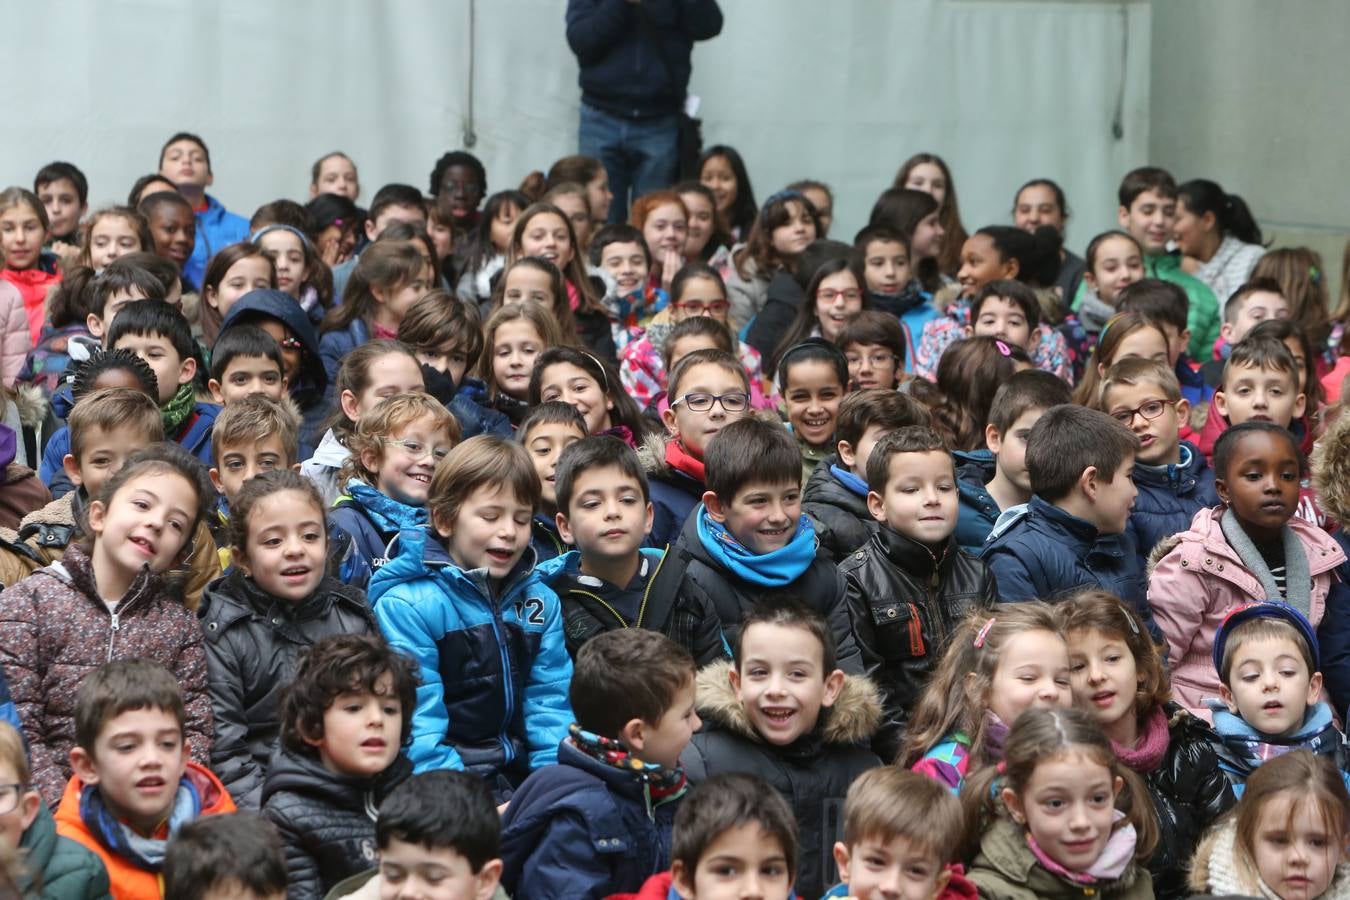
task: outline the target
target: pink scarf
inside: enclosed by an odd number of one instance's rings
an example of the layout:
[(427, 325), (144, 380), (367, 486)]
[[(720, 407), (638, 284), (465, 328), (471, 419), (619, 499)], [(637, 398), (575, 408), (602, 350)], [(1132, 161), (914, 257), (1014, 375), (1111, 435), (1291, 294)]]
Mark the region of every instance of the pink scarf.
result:
[[(1028, 846), (1040, 865), (1053, 874), (1079, 884), (1092, 884), (1102, 881), (1113, 881), (1119, 879), (1133, 859), (1137, 843), (1137, 835), (1133, 825), (1127, 824), (1122, 827), (1115, 828), (1099, 857), (1083, 872), (1071, 871), (1049, 857), (1040, 847), (1029, 830), (1025, 835)], [(1113, 823), (1117, 823), (1124, 819), (1124, 813), (1117, 809), (1113, 816)]]
[(1161, 763), (1170, 745), (1170, 736), (1168, 726), (1168, 718), (1162, 706), (1155, 706), (1144, 724), (1143, 731), (1134, 748), (1126, 747), (1112, 740), (1112, 746), (1117, 758), (1131, 769), (1142, 774), (1154, 771)]

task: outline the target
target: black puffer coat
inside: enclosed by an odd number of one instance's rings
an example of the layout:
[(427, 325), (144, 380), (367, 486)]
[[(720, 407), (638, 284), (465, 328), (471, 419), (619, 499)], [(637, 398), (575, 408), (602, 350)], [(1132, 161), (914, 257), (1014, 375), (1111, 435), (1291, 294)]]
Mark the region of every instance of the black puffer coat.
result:
[(865, 544), (877, 528), (876, 520), (869, 514), (865, 497), (860, 497), (834, 477), (830, 467), (839, 463), (837, 455), (830, 455), (820, 462), (807, 482), (802, 495), (802, 511), (810, 518), (820, 542), (820, 550), (838, 562)]
[(838, 567), (846, 580), (849, 606), (866, 671), (884, 694), (885, 718), (874, 745), (883, 759), (893, 759), (898, 751), (906, 721), (927, 680), (939, 662), (958, 623), (973, 608), (992, 605), (998, 600), (995, 580), (985, 563), (961, 550), (952, 536), (938, 552), (883, 525), (865, 545), (851, 553)]
[(265, 773), (276, 744), (280, 695), (292, 678), (299, 654), (322, 638), (333, 635), (379, 633), (363, 592), (326, 575), (313, 595), (296, 605), (270, 597), (237, 568), (207, 587), (199, 614), (207, 652), (208, 675), (216, 737), (211, 757), (213, 769), (241, 809), (259, 810)]
[(412, 774), (412, 763), (401, 753), (387, 769), (373, 778), (342, 776), (327, 771), (316, 754), (297, 754), (280, 747), (271, 761), (262, 793), (263, 815), (276, 825), (284, 845), (288, 876), (288, 900), (320, 900), (341, 880), (377, 865), (375, 826), (377, 808), (390, 791)]
[(797, 897), (816, 898), (834, 881), (833, 845), (843, 838), (843, 805), (849, 785), (862, 773), (882, 763), (867, 747), (881, 718), (880, 695), (868, 678), (848, 675), (834, 707), (822, 709), (816, 728), (788, 746), (769, 745), (759, 736), (729, 682), (731, 662), (719, 662), (701, 669), (696, 682), (696, 708), (704, 723), (680, 758), (691, 786), (714, 775), (729, 772), (746, 772), (758, 775), (775, 787), (789, 804), (798, 825), (800, 853), (795, 889)]

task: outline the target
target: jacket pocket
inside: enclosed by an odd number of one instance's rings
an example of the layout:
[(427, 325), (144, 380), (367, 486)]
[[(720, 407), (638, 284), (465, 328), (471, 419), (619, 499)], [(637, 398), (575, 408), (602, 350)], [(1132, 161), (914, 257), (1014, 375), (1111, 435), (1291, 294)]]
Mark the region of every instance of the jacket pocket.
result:
[(877, 653), (884, 658), (891, 660), (917, 658), (927, 656), (927, 647), (923, 632), (923, 625), (918, 608), (912, 603), (891, 601), (874, 603), (870, 606)]

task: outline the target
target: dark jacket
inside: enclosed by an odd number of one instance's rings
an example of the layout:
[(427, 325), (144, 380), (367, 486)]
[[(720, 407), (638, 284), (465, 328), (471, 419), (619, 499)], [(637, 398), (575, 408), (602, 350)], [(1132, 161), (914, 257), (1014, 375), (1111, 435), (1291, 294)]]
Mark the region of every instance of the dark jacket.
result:
[(510, 438), (513, 432), (511, 424), (505, 415), (491, 406), (487, 396), (486, 384), (477, 378), (465, 378), (447, 406), (460, 425), (462, 441), (480, 434), (489, 434)]
[(613, 603), (607, 602), (619, 589), (607, 583), (597, 585), (579, 572), (580, 553), (573, 551), (538, 565), (536, 570), (559, 597), (563, 610), (563, 624), (568, 652), (573, 659), (582, 645), (600, 633), (618, 628), (643, 627), (660, 632), (688, 650), (699, 666), (730, 656), (730, 649), (723, 637), (715, 608), (698, 605), (704, 595), (694, 592), (679, 592), (681, 577), (667, 551), (645, 548), (641, 550), (649, 569), (635, 622), (620, 616)]
[(276, 825), (284, 846), (288, 875), (288, 900), (319, 900), (341, 880), (376, 865), (375, 821), (377, 808), (390, 791), (412, 774), (412, 765), (401, 752), (387, 769), (371, 778), (333, 774), (324, 767), (316, 753), (295, 753), (279, 746), (270, 763), (262, 791), (262, 814)]
[(531, 517), (531, 546), (535, 553), (537, 563), (543, 563), (555, 559), (569, 551), (570, 547), (562, 539), (557, 529), (556, 522), (541, 513)]
[(716, 0), (644, 0), (640, 7), (625, 0), (569, 0), (566, 12), (566, 38), (580, 65), (579, 79), (583, 102), (623, 118), (641, 118), (672, 115), (680, 111), (685, 98), (691, 68), (690, 59), (693, 42), (717, 36), (722, 27), (722, 15)]
[[(1327, 598), (1324, 615), (1317, 628), (1324, 685), (1334, 709), (1344, 722), (1350, 705), (1350, 561), (1338, 567)], [(1350, 535), (1342, 524), (1332, 536), (1350, 560)], [(1337, 521), (1345, 521), (1336, 516)]]
[(833, 634), (840, 668), (851, 674), (862, 674), (863, 665), (847, 604), (844, 580), (835, 565), (827, 557), (819, 556), (795, 582), (782, 587), (771, 587), (755, 584), (735, 576), (706, 550), (697, 532), (698, 511), (690, 515), (680, 536), (669, 552), (675, 556), (666, 563), (678, 563), (681, 573), (680, 593), (694, 594), (689, 600), (698, 606), (715, 609), (724, 636), (729, 645), (734, 645), (742, 621), (755, 606), (773, 606), (789, 602), (804, 605), (826, 620)]
[(1180, 444), (1182, 463), (1174, 466), (1152, 466), (1136, 463), (1134, 470), (1134, 480), (1138, 493), (1126, 530), (1133, 540), (1141, 569), (1146, 569), (1149, 553), (1161, 540), (1188, 530), (1195, 514), (1201, 508), (1215, 506), (1220, 502), (1214, 484), (1214, 473), (1207, 464), (1204, 457), (1193, 444), (1184, 441)]
[(616, 893), (638, 891), (647, 878), (669, 868), (673, 820), (685, 790), (659, 800), (653, 800), (646, 780), (633, 771), (604, 764), (579, 750), (567, 739), (558, 749), (558, 764), (534, 772), (514, 795), (502, 821), (503, 887), (514, 900), (600, 900)]
[[(24, 832), (20, 841), (19, 850), (24, 870), (18, 884), (25, 897), (40, 897), (44, 900), (110, 900), (109, 876), (103, 863), (95, 853), (70, 838), (58, 835), (53, 817), (46, 804), (42, 803), (33, 822)], [(32, 889), (39, 880), (41, 885), (40, 894)]]
[(242, 809), (260, 809), (263, 780), (279, 734), (279, 709), (282, 690), (292, 679), (299, 654), (326, 636), (379, 633), (362, 591), (325, 576), (312, 596), (294, 604), (269, 596), (237, 568), (208, 586), (199, 615), (206, 643), (209, 688), (216, 725), (211, 767)]
[(957, 451), (953, 453), (956, 466), (959, 501), (959, 517), (954, 535), (961, 548), (969, 553), (979, 555), (1002, 510), (987, 489), (987, 485), (996, 473), (996, 460), (991, 451), (985, 449), (973, 451)]
[(320, 353), (318, 338), (306, 313), (295, 299), (280, 290), (264, 289), (249, 292), (235, 302), (223, 319), (221, 327), (222, 332), (235, 323), (257, 324), (261, 320), (270, 319), (282, 322), (302, 345), (299, 375), (289, 383), (289, 394), (301, 410), (302, 420), (300, 434), (301, 444), (317, 448), (325, 430), (323, 423), (332, 408), (325, 401), (330, 383)]
[(574, 313), (577, 333), (582, 345), (607, 364), (617, 369), (618, 365), (617, 351), (613, 337), (612, 320), (603, 312), (584, 310), (579, 310)]
[(838, 563), (864, 544), (878, 530), (876, 521), (867, 509), (865, 496), (860, 496), (839, 480), (831, 470), (832, 466), (839, 464), (837, 454), (832, 454), (821, 461), (806, 483), (802, 497), (802, 510), (810, 519), (820, 542), (820, 550)]
[(696, 684), (697, 709), (705, 724), (680, 757), (692, 786), (714, 775), (729, 772), (749, 772), (764, 778), (786, 799), (797, 821), (800, 851), (795, 890), (800, 897), (819, 897), (834, 880), (833, 844), (843, 838), (843, 806), (848, 787), (858, 775), (881, 764), (867, 746), (881, 719), (880, 693), (866, 677), (849, 676), (833, 708), (822, 709), (816, 729), (787, 746), (770, 745), (758, 735), (729, 683), (730, 661), (707, 666), (699, 673)]
[(805, 297), (804, 286), (790, 273), (780, 269), (770, 277), (764, 306), (745, 327), (742, 337), (746, 342), (759, 351), (766, 362), (765, 374), (776, 378), (769, 370), (767, 362), (774, 357), (776, 349), (791, 326)]
[(1145, 597), (1145, 579), (1129, 533), (1100, 535), (1094, 525), (1047, 502), (1038, 496), (1033, 496), (1021, 518), (986, 544), (981, 555), (997, 579), (999, 598), (1003, 603), (1038, 599), (1055, 602), (1083, 587), (1099, 586), (1133, 605), (1155, 636), (1159, 636)]
[(319, 337), (320, 355), (328, 381), (330, 398), (332, 398), (338, 374), (344, 358), (351, 352), (371, 339), (370, 330), (365, 321), (357, 317), (344, 328), (324, 332)]
[(691, 512), (701, 503), (706, 486), (695, 478), (671, 466), (665, 459), (666, 441), (662, 435), (648, 435), (639, 445), (638, 454), (647, 477), (650, 499), (653, 509), (653, 525), (644, 543), (646, 547), (661, 549), (677, 540)]
[(985, 563), (961, 550), (951, 537), (940, 550), (933, 550), (884, 526), (864, 545), (848, 556), (838, 567), (846, 579), (849, 605), (867, 674), (883, 692), (885, 717), (874, 746), (884, 759), (895, 759), (910, 711), (947, 648), (953, 632), (964, 616), (975, 608), (992, 606), (998, 599), (994, 578)]

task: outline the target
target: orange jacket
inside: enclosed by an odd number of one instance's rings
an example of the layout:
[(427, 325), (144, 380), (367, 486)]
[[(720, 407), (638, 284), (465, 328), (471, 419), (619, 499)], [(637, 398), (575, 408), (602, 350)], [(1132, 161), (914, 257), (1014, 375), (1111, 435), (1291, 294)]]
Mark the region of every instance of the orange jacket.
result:
[[(80, 796), (83, 785), (77, 774), (68, 781), (55, 817), (58, 833), (79, 843), (96, 853), (107, 868), (113, 900), (161, 900), (164, 892), (160, 873), (136, 867), (127, 860), (110, 852), (87, 827), (80, 814)], [(188, 762), (185, 777), (190, 779), (196, 787), (201, 797), (203, 816), (235, 812), (235, 806), (227, 791), (213, 773), (196, 763)], [(157, 831), (155, 837), (167, 837), (165, 822)]]

